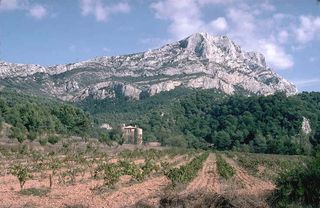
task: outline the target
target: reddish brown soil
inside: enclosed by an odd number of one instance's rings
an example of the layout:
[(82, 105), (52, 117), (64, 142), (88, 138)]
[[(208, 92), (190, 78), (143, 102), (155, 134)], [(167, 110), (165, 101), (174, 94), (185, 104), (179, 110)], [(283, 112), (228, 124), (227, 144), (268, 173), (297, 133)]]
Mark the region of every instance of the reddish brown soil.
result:
[[(17, 208), (23, 207), (27, 205), (35, 207), (64, 207), (67, 205), (82, 205), (88, 207), (124, 207), (131, 206), (141, 200), (148, 199), (151, 204), (157, 204), (160, 198), (158, 198), (159, 194), (163, 192), (163, 189), (169, 185), (170, 181), (165, 176), (151, 177), (140, 183), (130, 184), (131, 176), (122, 176), (116, 185), (116, 189), (112, 190), (108, 190), (104, 193), (98, 194), (92, 191), (96, 187), (101, 186), (104, 182), (101, 180), (94, 180), (90, 178), (90, 174), (86, 173), (84, 177), (78, 176), (74, 185), (66, 185), (58, 184), (58, 179), (56, 176), (54, 179), (53, 187), (49, 193), (45, 196), (40, 197), (36, 196), (27, 196), (19, 193), (20, 189), (17, 178), (11, 175), (0, 176), (0, 208), (4, 207)], [(48, 177), (41, 179), (38, 173), (37, 176), (33, 179), (26, 182), (24, 189), (33, 188), (41, 188), (50, 186)], [(177, 166), (178, 166), (185, 162), (184, 157), (176, 156), (168, 162)], [(136, 164), (140, 164), (144, 162), (144, 159), (139, 159), (134, 161)]]
[(250, 195), (254, 195), (258, 196), (266, 194), (266, 193), (275, 189), (275, 185), (272, 182), (268, 181), (264, 181), (260, 179), (250, 175), (243, 169), (239, 167), (236, 163), (236, 162), (229, 158), (225, 157), (223, 158), (235, 169), (236, 173), (235, 179), (240, 182), (243, 186), (243, 187), (237, 190), (233, 190), (235, 191), (239, 194)]
[[(0, 208), (4, 207), (17, 208), (29, 206), (30, 207), (64, 207), (67, 205), (82, 205), (86, 207), (116, 207), (116, 208), (133, 206), (139, 202), (143, 202), (154, 207), (158, 207), (160, 199), (163, 195), (164, 191), (171, 182), (164, 176), (155, 176), (148, 178), (140, 183), (132, 183), (130, 176), (122, 176), (117, 184), (115, 189), (108, 189), (103, 193), (98, 193), (91, 190), (104, 184), (102, 180), (92, 180), (88, 171), (84, 176), (78, 176), (75, 185), (68, 185), (58, 184), (58, 178), (54, 177), (54, 185), (50, 192), (45, 196), (40, 197), (36, 196), (27, 196), (19, 193), (20, 189), (17, 179), (11, 175), (0, 176)], [(188, 194), (198, 192), (205, 192), (222, 194), (224, 196), (229, 196), (229, 199), (246, 200), (240, 203), (248, 205), (248, 207), (256, 207), (257, 203), (252, 202), (253, 206), (249, 205), (252, 198), (246, 196), (260, 196), (265, 194), (275, 188), (273, 184), (250, 175), (247, 172), (237, 165), (235, 161), (229, 158), (223, 157), (236, 171), (234, 178), (226, 181), (220, 178), (217, 171), (216, 162), (216, 154), (210, 153), (198, 175), (190, 184), (186, 185), (185, 189), (177, 194), (180, 196), (188, 196)], [(49, 187), (49, 182), (48, 177), (41, 178), (39, 174), (32, 180), (27, 181), (24, 189), (33, 188)], [(173, 158), (162, 158), (161, 161), (166, 161), (177, 167), (185, 164), (193, 158), (188, 158), (184, 155), (179, 155)], [(138, 159), (134, 161), (137, 164), (143, 163), (144, 159)], [(258, 207), (265, 207), (265, 203), (260, 203)]]
[(163, 176), (159, 177), (151, 178), (141, 183), (133, 185), (133, 186), (121, 188), (121, 189), (113, 193), (112, 193), (105, 198), (105, 203), (106, 207), (124, 207), (133, 205), (137, 203), (137, 202), (147, 198), (152, 198), (158, 194), (162, 190), (167, 186), (168, 186), (170, 182), (165, 176)]
[[(132, 205), (141, 200), (150, 197), (160, 191), (169, 184), (169, 180), (165, 176), (150, 178), (140, 183), (125, 187), (120, 187), (119, 189), (109, 191), (103, 194), (96, 194), (91, 191), (91, 189), (102, 184), (102, 181), (92, 180), (86, 180), (82, 182), (78, 182), (74, 185), (57, 185), (57, 180), (50, 193), (42, 197), (21, 195), (19, 192), (19, 184), (16, 178), (10, 175), (5, 177), (0, 177), (0, 207), (8, 207), (15, 208), (22, 207), (27, 204), (37, 207), (63, 207), (66, 205), (72, 205), (79, 204), (91, 207), (122, 207)], [(25, 189), (32, 188), (48, 187), (48, 180), (31, 180), (26, 182)]]
[(197, 190), (201, 190), (209, 192), (214, 192), (219, 193), (220, 189), (219, 184), (219, 178), (217, 174), (216, 165), (216, 159), (214, 154), (210, 154), (205, 162), (204, 161), (203, 167), (199, 172), (197, 177), (191, 182), (181, 194), (185, 194), (197, 191)]

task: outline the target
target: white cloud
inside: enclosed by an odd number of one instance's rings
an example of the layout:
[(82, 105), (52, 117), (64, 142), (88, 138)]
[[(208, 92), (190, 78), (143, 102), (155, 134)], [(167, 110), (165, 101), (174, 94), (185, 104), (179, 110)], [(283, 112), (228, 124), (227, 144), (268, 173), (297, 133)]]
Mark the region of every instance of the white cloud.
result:
[(291, 68), (294, 64), (292, 57), (292, 56), (287, 54), (284, 50), (284, 49), (277, 45), (273, 43), (262, 41), (261, 40), (260, 47), (260, 51), (262, 51), (262, 52), (272, 65), (277, 67), (280, 69), (286, 69)]
[(234, 2), (234, 0), (198, 0), (198, 2), (200, 5), (215, 4), (229, 4)]
[(121, 2), (113, 5), (105, 5), (99, 0), (81, 0), (80, 3), (81, 12), (83, 16), (94, 15), (97, 21), (107, 21), (109, 16), (112, 14), (122, 13), (126, 13), (130, 12), (130, 7), (128, 3)]
[(228, 24), (225, 18), (223, 17), (218, 17), (217, 19), (210, 22), (210, 27), (211, 25), (213, 29), (217, 31), (224, 31), (228, 30)]
[(151, 7), (155, 12), (156, 18), (166, 20), (170, 22), (168, 30), (172, 36), (174, 40), (180, 39), (190, 35), (197, 32), (208, 32), (216, 35), (221, 34), (228, 29), (228, 24), (227, 20), (223, 17), (219, 17), (207, 22), (202, 19), (202, 15), (201, 6), (197, 0), (178, 0), (180, 1), (172, 0), (163, 0), (156, 3), (152, 3)]
[(300, 19), (300, 23), (299, 27), (294, 29), (294, 32), (296, 36), (296, 40), (300, 43), (306, 43), (311, 41), (315, 39), (316, 38), (320, 37), (320, 17), (308, 16), (300, 16), (299, 21)]
[(47, 15), (47, 10), (43, 5), (39, 4), (33, 4), (28, 1), (30, 0), (0, 0), (0, 12), (3, 11), (11, 11), (18, 10), (26, 12), (31, 16), (37, 19), (41, 19)]
[(82, 15), (89, 15), (91, 12), (94, 6), (94, 1), (90, 0), (83, 0), (80, 2), (80, 6), (82, 11)]
[(107, 19), (108, 13), (107, 8), (104, 8), (100, 2), (97, 2), (96, 6), (94, 11), (93, 11), (95, 16), (98, 22), (99, 21), (106, 21)]
[[(151, 8), (155, 11), (156, 18), (165, 20), (169, 22), (168, 32), (170, 33), (173, 40), (181, 39), (195, 32), (207, 32), (213, 35), (226, 35), (228, 36), (246, 50), (251, 50), (263, 53), (266, 57), (267, 62), (272, 67), (279, 69), (286, 69), (291, 68), (294, 64), (292, 57), (286, 51), (284, 45), (289, 39), (289, 32), (280, 24), (284, 21), (279, 21), (279, 19), (288, 19), (285, 14), (279, 14), (275, 16), (265, 15), (263, 14), (275, 11), (275, 7), (267, 0), (258, 3), (254, 1), (245, 0), (238, 4), (232, 4), (233, 0), (181, 0), (177, 1), (173, 0), (161, 0), (151, 4)], [(209, 4), (220, 4), (224, 6), (225, 10), (225, 15), (209, 21), (205, 20), (203, 10), (203, 6)]]
[(270, 3), (269, 1), (264, 1), (266, 2), (263, 2), (259, 5), (261, 9), (264, 9), (262, 10), (267, 11), (272, 12), (276, 10), (275, 6)]
[(235, 29), (241, 35), (249, 33), (253, 33), (256, 27), (254, 15), (250, 12), (237, 8), (230, 8), (227, 13), (227, 17), (234, 23)]
[(277, 36), (279, 42), (282, 43), (286, 43), (287, 42), (289, 37), (289, 33), (285, 30), (281, 30), (278, 34), (278, 38)]
[(18, 4), (17, 0), (0, 0), (0, 10), (13, 10), (17, 9), (18, 5)]
[(36, 6), (32, 6), (29, 11), (29, 14), (34, 17), (38, 19), (41, 19), (47, 15), (47, 12), (46, 8), (41, 5), (34, 5)]
[[(294, 63), (293, 59), (291, 55), (287, 53), (284, 47), (281, 42), (273, 37), (273, 32), (277, 32), (279, 29), (274, 19), (260, 19), (255, 15), (251, 12), (250, 7), (244, 9), (236, 8), (229, 8), (227, 12), (227, 17), (230, 21), (231, 26), (228, 35), (238, 43), (246, 50), (251, 50), (261, 52), (266, 58), (267, 63), (272, 67), (279, 69), (288, 69), (293, 67)], [(282, 39), (281, 41), (285, 41), (285, 38), (287, 38), (284, 30), (279, 32)]]
[(155, 14), (158, 19), (162, 19), (171, 21), (169, 28), (169, 32), (176, 38), (182, 38), (191, 34), (198, 31), (204, 24), (200, 18), (200, 11), (198, 6), (194, 0), (178, 0), (180, 1), (172, 0), (167, 0), (163, 1), (160, 1), (156, 3), (151, 4), (151, 8), (155, 10)]
[(130, 7), (128, 3), (121, 2), (121, 3), (116, 4), (111, 7), (112, 14), (113, 13), (126, 13), (130, 12)]

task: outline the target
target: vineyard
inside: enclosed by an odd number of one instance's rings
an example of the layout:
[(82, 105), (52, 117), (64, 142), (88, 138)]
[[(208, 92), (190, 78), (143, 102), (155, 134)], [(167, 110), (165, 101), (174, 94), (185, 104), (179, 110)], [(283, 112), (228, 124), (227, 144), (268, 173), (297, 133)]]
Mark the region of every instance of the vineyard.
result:
[[(210, 201), (218, 207), (227, 204), (231, 207), (248, 207), (267, 206), (266, 197), (275, 189), (274, 180), (278, 174), (292, 167), (296, 167), (303, 164), (309, 158), (300, 156), (283, 156), (228, 152), (213, 152), (171, 148), (145, 149), (106, 150), (97, 148), (89, 148), (82, 150), (71, 148), (61, 151), (52, 151), (44, 152), (24, 147), (12, 151), (2, 148), (0, 150), (0, 207), (175, 207), (182, 203), (187, 207), (192, 207)], [(189, 201), (193, 197), (198, 200)]]

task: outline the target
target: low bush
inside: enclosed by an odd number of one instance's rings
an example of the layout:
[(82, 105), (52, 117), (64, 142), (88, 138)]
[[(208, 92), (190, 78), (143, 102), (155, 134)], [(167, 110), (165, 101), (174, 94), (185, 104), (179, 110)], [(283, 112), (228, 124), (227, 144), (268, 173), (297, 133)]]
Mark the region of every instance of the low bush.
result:
[(103, 177), (104, 181), (104, 185), (109, 186), (107, 187), (113, 186), (117, 181), (118, 183), (119, 178), (121, 175), (121, 171), (119, 169), (119, 165), (117, 164), (107, 164), (106, 166), (105, 164)]
[(228, 164), (222, 157), (221, 155), (217, 154), (217, 169), (220, 176), (226, 179), (228, 179), (234, 176), (235, 175), (235, 171), (233, 167)]
[(58, 136), (54, 135), (51, 135), (49, 136), (47, 141), (51, 144), (55, 144), (59, 142), (60, 138)]
[(10, 173), (15, 176), (16, 176), (19, 182), (21, 190), (23, 189), (24, 185), (28, 179), (29, 179), (33, 176), (29, 173), (29, 170), (27, 166), (25, 165), (20, 164), (16, 164), (10, 168)]
[(198, 172), (202, 167), (203, 163), (207, 158), (209, 154), (207, 152), (204, 153), (196, 157), (190, 162), (188, 164), (184, 165), (179, 168), (174, 168), (167, 170), (169, 171), (164, 174), (172, 181), (173, 186), (175, 186), (179, 183), (183, 183), (182, 184), (189, 182), (194, 178), (195, 178)]
[(317, 156), (311, 161), (306, 164), (306, 166), (299, 167), (287, 172), (280, 175), (276, 182), (276, 189), (270, 198), (270, 202), (271, 206), (276, 207), (288, 207), (291, 203), (293, 206), (310, 207), (320, 207), (320, 151)]
[(20, 194), (30, 196), (40, 196), (38, 197), (46, 196), (50, 191), (50, 189), (46, 188), (27, 188), (29, 189), (24, 189), (19, 192)]

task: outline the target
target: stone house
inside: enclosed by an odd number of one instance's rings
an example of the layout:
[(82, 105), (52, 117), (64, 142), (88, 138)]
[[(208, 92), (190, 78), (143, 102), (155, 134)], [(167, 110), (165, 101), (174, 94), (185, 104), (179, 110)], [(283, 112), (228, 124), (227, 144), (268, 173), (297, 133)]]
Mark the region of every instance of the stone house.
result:
[(123, 136), (125, 140), (125, 143), (141, 145), (143, 142), (143, 130), (135, 125), (134, 126), (130, 125), (126, 126), (125, 124), (122, 124), (121, 129)]

